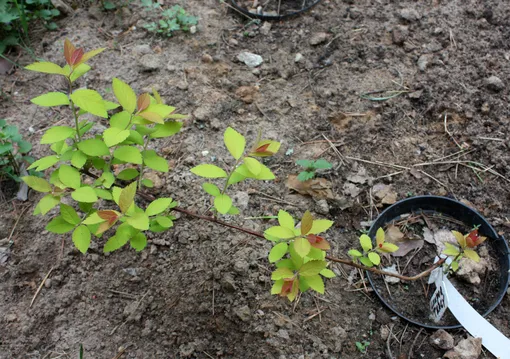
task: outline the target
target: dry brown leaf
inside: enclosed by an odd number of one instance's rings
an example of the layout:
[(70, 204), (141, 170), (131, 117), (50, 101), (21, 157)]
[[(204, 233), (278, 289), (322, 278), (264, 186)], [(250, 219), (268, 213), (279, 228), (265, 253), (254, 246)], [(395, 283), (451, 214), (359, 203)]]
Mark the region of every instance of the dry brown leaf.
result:
[(294, 190), (299, 193), (305, 195), (309, 195), (316, 198), (327, 199), (334, 199), (335, 196), (331, 189), (332, 185), (331, 182), (323, 178), (317, 178), (303, 182), (302, 182), (297, 179), (297, 175), (289, 175), (287, 181), (286, 186), (290, 189)]
[(421, 240), (407, 240), (398, 244), (399, 248), (396, 252), (390, 253), (395, 257), (402, 257), (406, 255), (413, 250), (422, 248), (424, 244), (424, 240), (419, 239)]
[(397, 194), (394, 190), (393, 192), (391, 185), (379, 184), (377, 184), (373, 186), (372, 191), (374, 196), (378, 199), (380, 199), (382, 204), (393, 204), (396, 202), (397, 198)]
[(404, 235), (397, 226), (391, 225), (387, 228), (385, 235), (385, 241), (391, 243), (399, 245), (398, 242), (400, 242), (404, 239)]

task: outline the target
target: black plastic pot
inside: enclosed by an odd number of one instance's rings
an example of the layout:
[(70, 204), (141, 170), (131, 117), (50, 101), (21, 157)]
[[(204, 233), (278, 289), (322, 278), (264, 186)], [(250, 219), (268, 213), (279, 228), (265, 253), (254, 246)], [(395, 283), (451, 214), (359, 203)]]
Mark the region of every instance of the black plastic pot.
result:
[[(405, 214), (414, 213), (438, 213), (447, 215), (463, 222), (468, 226), (477, 225), (481, 225), (479, 229), (479, 233), (484, 236), (488, 237), (487, 242), (493, 248), (500, 266), (500, 276), (499, 280), (500, 286), (496, 300), (483, 315), (484, 317), (494, 310), (498, 306), (505, 295), (509, 284), (510, 278), (509, 268), (510, 260), (509, 247), (504, 238), (499, 236), (492, 226), (487, 222), (483, 216), (473, 209), (455, 200), (449, 198), (436, 196), (419, 196), (400, 201), (389, 207), (383, 211), (370, 228), (369, 235), (371, 238), (375, 238), (377, 229), (385, 226)], [(386, 301), (379, 292), (373, 281), (374, 274), (367, 272), (367, 276), (375, 292), (381, 301), (397, 315), (409, 322), (425, 328), (436, 329), (454, 329), (461, 328), (461, 324), (448, 326), (438, 326), (421, 323), (415, 320), (408, 318), (404, 315), (396, 308)]]
[[(290, 13), (282, 15), (265, 15), (253, 13), (247, 10), (246, 8), (239, 5), (236, 0), (231, 0), (232, 6), (239, 11), (249, 17), (263, 20), (268, 21), (281, 20), (289, 18), (295, 16), (299, 15), (309, 10), (314, 6), (323, 0), (315, 0), (307, 6), (297, 11)], [(286, 1), (282, 0), (280, 1)], [(275, 1), (277, 0), (272, 0)]]

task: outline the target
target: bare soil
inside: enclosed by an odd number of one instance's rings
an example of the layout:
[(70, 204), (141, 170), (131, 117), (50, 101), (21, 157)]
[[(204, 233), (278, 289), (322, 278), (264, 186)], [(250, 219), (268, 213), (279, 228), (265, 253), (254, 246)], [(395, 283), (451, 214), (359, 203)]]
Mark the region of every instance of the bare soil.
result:
[[(112, 14), (93, 6), (78, 6), (75, 14), (60, 19), (58, 32), (35, 32), (33, 46), (38, 57), (62, 64), (64, 37), (87, 49), (105, 47), (109, 49), (92, 61), (93, 70), (80, 80), (80, 86), (99, 89), (106, 98), (112, 99), (111, 83), (113, 76), (125, 80), (139, 93), (158, 87), (166, 102), (191, 115), (178, 135), (151, 145), (166, 156), (174, 170), (161, 177), (154, 194), (174, 197), (186, 208), (203, 213), (210, 204), (201, 189), (202, 180), (189, 173), (190, 168), (202, 162), (222, 164), (228, 157), (222, 143), (222, 131), (230, 125), (254, 140), (260, 128), (268, 138), (282, 140), (282, 151), (268, 163), (278, 180), (268, 183), (246, 182), (232, 192), (243, 215), (228, 220), (262, 232), (271, 222), (245, 218), (276, 214), (282, 207), (299, 218), (306, 209), (336, 222), (326, 237), (332, 244), (332, 255), (343, 256), (357, 241), (363, 223), (374, 219), (385, 204), (371, 192), (375, 184), (389, 185), (398, 199), (421, 194), (445, 195), (468, 202), (480, 211), (501, 234), (508, 236), (509, 225), (510, 131), (510, 8), (506, 0), (398, 1), (324, 1), (301, 17), (271, 24), (250, 22), (215, 0), (183, 0), (186, 9), (200, 18), (198, 32), (162, 39), (143, 30), (144, 15), (137, 2)], [(85, 257), (74, 249), (69, 236), (56, 236), (44, 230), (47, 219), (30, 215), (39, 196), (31, 192), (29, 202), (4, 201), (0, 215), (0, 246), (10, 252), (8, 260), (0, 265), (0, 358), (76, 358), (81, 343), (87, 358), (439, 358), (444, 352), (428, 344), (429, 331), (422, 331), (395, 317), (365, 288), (357, 270), (331, 265), (338, 277), (327, 282), (324, 297), (305, 293), (296, 305), (270, 295), (269, 243), (208, 223), (181, 217), (173, 230), (152, 237), (147, 250), (138, 254), (126, 247), (110, 255), (102, 254), (102, 242), (96, 242)], [(18, 69), (0, 77), (2, 92), (0, 116), (19, 126), (24, 136), (34, 143), (33, 157), (49, 154), (48, 147), (37, 144), (44, 130), (58, 124), (72, 123), (65, 109), (42, 109), (30, 103), (30, 99), (48, 91), (65, 90), (63, 84), (46, 75)], [(330, 181), (335, 198), (326, 202), (296, 194), (285, 186), (287, 175), (297, 173), (296, 159), (326, 158), (334, 169), (321, 175)], [(488, 320), (509, 337), (510, 301), (507, 296)], [(262, 55), (264, 62), (256, 71), (236, 60), (242, 50)], [(30, 56), (10, 54), (22, 66), (34, 61)], [(252, 85), (253, 103), (237, 89)], [(472, 161), (491, 168), (483, 172), (468, 168)], [(354, 343), (365, 340), (371, 343), (363, 354)], [(42, 280), (51, 271), (48, 279), (31, 306), (31, 302)], [(457, 342), (467, 335), (463, 330), (451, 332)], [(363, 95), (380, 89), (391, 92)], [(333, 151), (326, 139), (331, 140), (338, 152)]]

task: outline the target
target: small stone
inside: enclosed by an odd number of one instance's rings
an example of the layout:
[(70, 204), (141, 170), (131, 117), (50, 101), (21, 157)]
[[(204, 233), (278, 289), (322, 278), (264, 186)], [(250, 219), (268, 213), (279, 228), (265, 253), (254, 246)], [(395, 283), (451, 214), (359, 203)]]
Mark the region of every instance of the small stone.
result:
[(190, 28), (190, 34), (195, 34), (197, 32), (197, 28), (196, 25), (192, 25)]
[(17, 318), (16, 314), (8, 314), (5, 316), (5, 320), (8, 322), (13, 322), (17, 321), (18, 317)]
[(302, 54), (301, 53), (297, 53), (295, 56), (294, 62), (297, 63), (301, 62), (303, 59), (304, 58)]
[(481, 112), (485, 114), (488, 114), (490, 111), (490, 107), (488, 103), (486, 102), (484, 102), (481, 107)]
[(45, 280), (44, 286), (47, 288), (51, 288), (52, 284), (52, 280), (49, 278)]
[(430, 344), (439, 349), (448, 350), (452, 349), (454, 346), (454, 340), (452, 336), (447, 332), (443, 329), (439, 329), (430, 336), (429, 340)]
[(228, 40), (229, 44), (229, 45), (233, 46), (237, 46), (238, 45), (238, 41), (236, 39), (232, 38)]
[(96, 6), (93, 6), (88, 9), (88, 13), (89, 17), (95, 20), (101, 20), (104, 15), (100, 7)]
[(427, 69), (429, 62), (430, 64), (431, 56), (425, 54), (420, 56), (417, 63), (420, 70), (421, 71), (423, 72)]
[(336, 352), (340, 352), (342, 351), (342, 347), (344, 343), (347, 338), (347, 334), (346, 330), (342, 327), (340, 326), (336, 326), (331, 329), (331, 333), (333, 338), (334, 338), (334, 345), (333, 350)]
[(460, 278), (467, 282), (478, 286), (481, 282), (480, 276), (486, 272), (487, 268), (487, 261), (485, 258), (481, 258), (479, 262), (476, 262), (467, 258), (462, 258), (459, 262), (459, 269), (456, 274)]
[(287, 330), (283, 329), (281, 329), (275, 334), (279, 337), (283, 339), (288, 340), (290, 339), (290, 337)]
[(201, 59), (202, 62), (205, 63), (212, 63), (214, 61), (212, 56), (208, 54), (204, 54)]
[(326, 41), (328, 37), (328, 34), (324, 32), (321, 32), (313, 34), (309, 41), (309, 44), (313, 46), (319, 45), (320, 44)]
[(485, 80), (486, 87), (490, 90), (496, 92), (498, 92), (504, 89), (505, 87), (504, 83), (503, 82), (499, 77), (495, 76), (492, 76)]
[(369, 321), (375, 321), (376, 317), (377, 316), (373, 313), (370, 313), (368, 317)]
[(244, 103), (249, 104), (253, 103), (257, 96), (260, 89), (256, 86), (242, 86), (237, 89), (235, 93), (237, 97), (239, 97)]
[(238, 317), (244, 322), (246, 322), (250, 320), (251, 318), (251, 312), (250, 308), (246, 305), (235, 309), (234, 311), (237, 316)]
[(271, 23), (266, 21), (260, 28), (260, 33), (264, 35), (268, 35), (272, 27), (272, 25)]
[(141, 44), (143, 45), (138, 45), (133, 48), (133, 53), (136, 55), (142, 55), (151, 54), (152, 52), (152, 51), (151, 47), (147, 44)]
[(247, 192), (239, 191), (240, 192), (236, 192), (233, 196), (233, 199), (235, 206), (239, 208), (244, 210), (244, 209), (248, 208), (249, 202), (249, 195)]
[(392, 37), (393, 43), (397, 44), (398, 45), (402, 45), (408, 37), (409, 31), (407, 26), (402, 26), (400, 25), (393, 29), (392, 33)]
[(319, 200), (315, 203), (316, 207), (315, 209), (317, 213), (325, 215), (328, 215), (330, 210), (327, 200), (323, 199), (322, 199), (320, 200)]
[(154, 238), (152, 242), (153, 242), (154, 245), (159, 246), (165, 246), (170, 244), (165, 240), (160, 238)]
[(241, 52), (237, 57), (238, 60), (244, 63), (248, 66), (252, 68), (259, 66), (263, 63), (263, 58), (259, 55), (248, 52)]
[(198, 120), (204, 121), (208, 119), (209, 117), (210, 111), (209, 107), (203, 106), (201, 106), (199, 107), (193, 111), (193, 116)]
[(469, 337), (460, 341), (454, 349), (449, 351), (445, 353), (444, 358), (453, 359), (476, 359), (480, 356), (482, 348), (482, 338), (477, 338)]
[(390, 332), (389, 328), (385, 325), (383, 326), (381, 326), (380, 332), (380, 336), (382, 340), (386, 341), (390, 334)]
[(159, 56), (154, 54), (146, 54), (139, 58), (138, 62), (143, 72), (144, 71), (153, 71), (157, 70), (161, 68), (161, 60)]
[(414, 21), (421, 19), (421, 16), (416, 9), (412, 8), (405, 8), (400, 11), (400, 17), (406, 20), (411, 22)]

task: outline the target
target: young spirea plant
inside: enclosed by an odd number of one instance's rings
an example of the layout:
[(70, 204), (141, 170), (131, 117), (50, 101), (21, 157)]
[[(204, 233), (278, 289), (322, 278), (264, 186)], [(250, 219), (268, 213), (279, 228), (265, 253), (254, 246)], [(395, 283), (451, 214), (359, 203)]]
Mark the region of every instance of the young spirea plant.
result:
[(304, 171), (300, 172), (297, 178), (298, 180), (303, 182), (315, 178), (317, 170), (326, 169), (331, 169), (332, 167), (331, 163), (323, 159), (313, 161), (311, 160), (300, 160), (296, 161), (296, 164), (304, 168)]
[[(98, 91), (84, 88), (74, 89), (77, 80), (91, 69), (87, 61), (105, 49), (99, 49), (87, 52), (73, 46), (67, 39), (64, 46), (64, 55), (67, 64), (63, 67), (50, 62), (37, 62), (27, 66), (28, 70), (56, 75), (64, 78), (68, 84), (68, 92), (49, 92), (30, 100), (35, 104), (46, 107), (66, 106), (75, 126), (53, 126), (42, 135), (41, 144), (49, 144), (53, 154), (35, 161), (29, 168), (41, 171), (51, 168), (49, 181), (33, 176), (26, 176), (22, 178), (32, 189), (46, 194), (36, 206), (34, 214), (46, 214), (56, 206), (60, 206), (60, 215), (52, 219), (46, 227), (48, 231), (59, 234), (73, 231), (72, 238), (75, 245), (83, 254), (89, 249), (92, 234), (98, 237), (117, 224), (116, 233), (104, 244), (104, 252), (114, 251), (129, 242), (134, 249), (141, 250), (147, 245), (145, 231), (160, 232), (173, 226), (174, 217), (169, 213), (176, 204), (171, 198), (158, 198), (142, 210), (135, 202), (135, 194), (143, 187), (152, 187), (152, 182), (143, 176), (145, 167), (161, 172), (168, 172), (169, 168), (167, 161), (149, 148), (149, 142), (154, 139), (172, 136), (180, 130), (183, 123), (176, 121), (186, 116), (174, 113), (175, 108), (164, 104), (156, 90), (152, 96), (146, 93), (137, 96), (131, 87), (120, 79), (114, 78), (112, 85), (117, 103), (105, 100)], [(107, 119), (109, 126), (103, 133), (96, 135), (89, 134), (95, 123), (83, 118), (85, 114)], [(72, 206), (62, 202), (76, 201), (79, 212)], [(120, 105), (122, 109), (112, 113)], [(83, 175), (93, 177), (93, 181)]]
[(457, 231), (452, 231), (452, 233), (456, 239), (458, 246), (447, 242), (445, 242), (445, 247), (446, 247), (442, 253), (447, 256), (451, 257), (452, 261), (448, 267), (447, 265), (445, 269), (447, 272), (450, 268), (454, 272), (459, 269), (459, 261), (464, 257), (465, 257), (476, 262), (480, 262), (480, 258), (478, 254), (474, 249), (475, 248), (486, 240), (486, 237), (479, 235), (477, 226), (472, 231), (465, 235)]
[(385, 242), (385, 233), (383, 228), (379, 228), (376, 233), (376, 244), (375, 249), (372, 244), (372, 241), (368, 235), (364, 234), (360, 236), (359, 241), (363, 252), (358, 250), (354, 249), (349, 250), (348, 255), (352, 257), (354, 261), (358, 261), (365, 266), (370, 268), (371, 267), (380, 265), (381, 259), (379, 253), (389, 253), (396, 252), (399, 247), (391, 243)]

